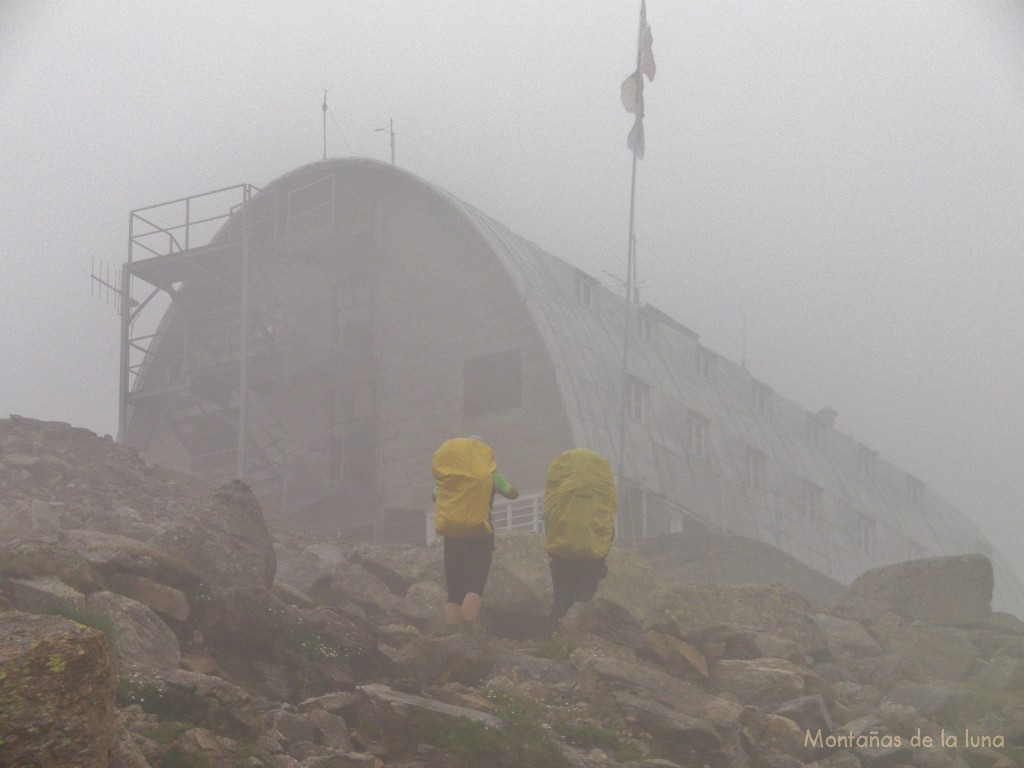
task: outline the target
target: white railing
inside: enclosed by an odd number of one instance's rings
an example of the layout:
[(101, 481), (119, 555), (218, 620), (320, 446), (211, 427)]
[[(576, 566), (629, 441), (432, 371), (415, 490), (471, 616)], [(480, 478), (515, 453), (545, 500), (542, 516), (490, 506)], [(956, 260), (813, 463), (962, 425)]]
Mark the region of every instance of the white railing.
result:
[[(513, 530), (538, 532), (543, 530), (543, 492), (538, 491), (520, 496), (515, 500), (507, 500), (496, 496), (493, 506), (491, 519), (495, 531), (506, 531)], [(433, 524), (434, 520), (434, 514), (432, 509), (426, 513), (426, 539), (428, 544), (434, 541), (436, 537)]]

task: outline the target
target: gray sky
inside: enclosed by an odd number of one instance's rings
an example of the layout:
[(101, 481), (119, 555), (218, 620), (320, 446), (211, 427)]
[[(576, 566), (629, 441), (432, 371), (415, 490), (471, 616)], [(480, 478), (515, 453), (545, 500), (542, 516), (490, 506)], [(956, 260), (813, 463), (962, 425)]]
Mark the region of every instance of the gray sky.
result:
[[(706, 346), (747, 367), (781, 395), (811, 410), (835, 408), (838, 427), (913, 474), (968, 514), (1016, 560), (1024, 535), (1024, 5), (1006, 2), (648, 0), (658, 77), (647, 87), (647, 155), (639, 167), (637, 221), (642, 297), (699, 333)], [(531, 240), (608, 282), (625, 275), (630, 159), (624, 140), (632, 122), (619, 103), (619, 84), (634, 66), (638, 2), (633, 0), (288, 2), (0, 2), (0, 412), (68, 421), (104, 434), (116, 431), (118, 321), (113, 308), (89, 296), (91, 261), (124, 261), (129, 209), (241, 182), (261, 185), (322, 155), (321, 95), (329, 88), (328, 154), (388, 158), (388, 135), (373, 131), (394, 118), (398, 164), (457, 195)]]

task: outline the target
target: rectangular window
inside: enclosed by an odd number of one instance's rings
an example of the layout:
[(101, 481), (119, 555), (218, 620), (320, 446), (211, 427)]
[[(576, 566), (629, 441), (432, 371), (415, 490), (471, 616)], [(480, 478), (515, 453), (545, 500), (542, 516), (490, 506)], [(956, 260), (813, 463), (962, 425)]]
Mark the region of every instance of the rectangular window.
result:
[(469, 417), (521, 407), (522, 403), (522, 356), (520, 350), (512, 350), (469, 359), (464, 362), (464, 414)]
[(647, 385), (637, 379), (630, 377), (627, 384), (626, 402), (627, 414), (633, 421), (643, 422), (645, 419), (645, 414), (648, 408), (649, 393)]
[(859, 453), (861, 474), (865, 477), (874, 477), (876, 469), (877, 457), (876, 452), (862, 445)]
[(651, 342), (653, 338), (653, 328), (654, 322), (648, 313), (642, 309), (638, 309), (636, 315), (636, 329), (638, 337), (645, 342)]
[(584, 273), (577, 271), (575, 277), (575, 288), (577, 300), (585, 306), (589, 308), (594, 307), (596, 298), (598, 284), (595, 279)]
[(691, 411), (688, 415), (689, 441), (690, 451), (691, 455), (704, 459), (708, 458), (710, 454), (710, 440), (709, 436), (710, 428), (710, 423), (708, 419), (701, 414)]
[(746, 456), (746, 474), (745, 479), (748, 486), (753, 490), (764, 492), (767, 488), (767, 456), (759, 450), (752, 448), (748, 448)]
[(822, 522), (824, 506), (823, 495), (823, 489), (816, 485), (808, 481), (804, 481), (803, 486), (803, 508), (804, 520), (809, 524), (817, 525)]
[(808, 440), (812, 446), (819, 448), (824, 448), (826, 437), (825, 425), (814, 415), (808, 414), (806, 423)]
[(709, 381), (711, 380), (714, 361), (714, 354), (702, 346), (698, 346), (696, 350), (696, 369), (699, 376), (703, 379)]
[(771, 393), (771, 389), (761, 382), (751, 379), (751, 404), (755, 412), (762, 414), (766, 414), (770, 411)]

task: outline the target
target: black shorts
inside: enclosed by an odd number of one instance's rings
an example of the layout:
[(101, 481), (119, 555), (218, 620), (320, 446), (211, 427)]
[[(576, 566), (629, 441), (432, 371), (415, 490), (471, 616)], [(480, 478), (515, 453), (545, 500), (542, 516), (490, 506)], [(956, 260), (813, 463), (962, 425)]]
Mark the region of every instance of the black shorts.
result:
[(494, 533), (485, 536), (472, 538), (444, 538), (444, 574), (449, 603), (461, 604), (468, 593), (482, 595), (489, 575), (494, 547)]

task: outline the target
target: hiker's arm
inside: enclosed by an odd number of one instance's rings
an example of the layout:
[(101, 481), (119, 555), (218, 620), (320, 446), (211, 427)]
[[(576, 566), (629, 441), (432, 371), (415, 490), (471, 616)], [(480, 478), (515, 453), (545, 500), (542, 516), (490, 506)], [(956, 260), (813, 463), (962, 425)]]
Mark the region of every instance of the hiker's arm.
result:
[(510, 500), (514, 500), (518, 498), (519, 494), (518, 490), (511, 485), (499, 472), (495, 471), (492, 475), (494, 482), (494, 487), (498, 494)]

